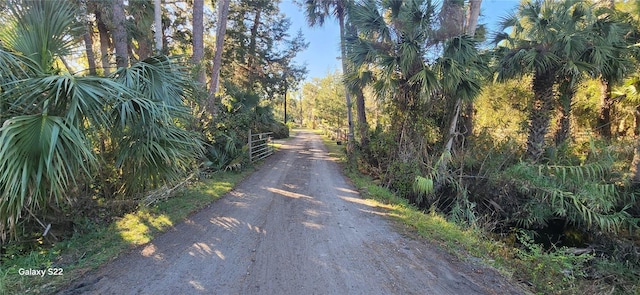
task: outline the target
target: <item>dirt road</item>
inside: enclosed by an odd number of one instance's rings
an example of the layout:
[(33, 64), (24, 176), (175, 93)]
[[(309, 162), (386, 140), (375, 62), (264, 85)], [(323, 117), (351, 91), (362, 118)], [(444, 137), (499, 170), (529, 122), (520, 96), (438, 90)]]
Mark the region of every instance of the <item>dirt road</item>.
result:
[(254, 173), (221, 199), (146, 245), (104, 266), (73, 284), (60, 294), (378, 294), (520, 294), (521, 292), (492, 270), (457, 261), (425, 242), (400, 235), (391, 226), (383, 211), (367, 205), (339, 171), (338, 165), (328, 158), (325, 147), (317, 135), (302, 131)]

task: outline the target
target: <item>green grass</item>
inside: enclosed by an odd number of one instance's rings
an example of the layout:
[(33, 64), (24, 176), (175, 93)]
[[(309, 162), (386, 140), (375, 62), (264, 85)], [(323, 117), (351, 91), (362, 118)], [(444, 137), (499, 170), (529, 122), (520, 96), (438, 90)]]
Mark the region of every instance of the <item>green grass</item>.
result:
[[(252, 171), (245, 171), (240, 173), (233, 172), (217, 173), (210, 179), (203, 180), (192, 185), (172, 198), (159, 202), (149, 207), (141, 207), (136, 211), (125, 215), (109, 225), (96, 225), (88, 221), (84, 221), (77, 225), (80, 229), (79, 233), (68, 239), (58, 243), (52, 248), (33, 251), (27, 255), (8, 257), (3, 258), (0, 268), (0, 294), (49, 293), (77, 278), (88, 271), (114, 259), (123, 253), (135, 247), (146, 243), (162, 232), (166, 231), (172, 226), (184, 220), (189, 214), (200, 209), (221, 197)], [(46, 276), (42, 277), (24, 276), (19, 275), (19, 269), (46, 269), (52, 267), (63, 268), (63, 276)]]

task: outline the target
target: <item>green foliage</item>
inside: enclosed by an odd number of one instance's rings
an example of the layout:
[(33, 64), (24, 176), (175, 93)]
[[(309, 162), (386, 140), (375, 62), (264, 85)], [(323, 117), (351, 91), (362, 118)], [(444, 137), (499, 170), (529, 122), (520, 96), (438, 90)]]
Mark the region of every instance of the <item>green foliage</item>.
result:
[(407, 198), (411, 201), (417, 203), (419, 206), (422, 200), (415, 197), (414, 188), (414, 183), (416, 178), (420, 173), (419, 165), (415, 162), (410, 162), (393, 161), (390, 164), (382, 181), (389, 183), (396, 193)]
[(640, 269), (637, 264), (632, 264), (628, 261), (618, 261), (596, 257), (593, 261), (589, 274), (597, 283), (593, 284), (593, 280), (585, 283), (589, 285), (587, 288), (593, 290), (593, 293), (598, 292), (609, 292), (614, 289), (616, 294), (638, 294), (640, 291), (640, 286), (638, 283), (638, 279), (640, 276)]
[[(541, 1), (523, 2), (514, 14), (504, 18), (495, 40), (497, 47), (494, 52), (497, 59), (495, 66), (498, 80), (502, 81), (527, 75), (533, 75), (531, 88), (534, 93), (534, 99), (529, 111), (529, 133), (527, 141), (527, 157), (532, 161), (540, 160), (545, 146), (545, 137), (548, 132), (552, 109), (557, 100), (554, 86), (563, 81), (578, 81), (579, 77), (584, 74), (599, 76), (608, 81), (625, 73), (622, 64), (626, 63), (622, 57), (627, 49), (627, 45), (621, 45), (623, 38), (622, 24), (611, 18), (611, 11), (604, 9), (598, 9), (584, 1), (565, 0), (563, 1)], [(573, 87), (561, 87), (561, 105), (565, 112), (565, 119), (562, 123), (557, 138), (561, 141), (568, 137), (570, 122), (569, 118)]]
[(530, 76), (522, 79), (514, 79), (499, 83), (488, 84), (484, 86), (481, 93), (474, 104), (478, 111), (474, 118), (474, 129), (483, 132), (487, 132), (497, 139), (513, 138), (520, 134), (523, 134), (526, 129), (526, 112), (528, 105), (533, 99), (533, 94), (530, 88), (531, 82)]
[(206, 148), (204, 167), (215, 171), (229, 168), (232, 163), (241, 165), (248, 162), (247, 146), (247, 139), (249, 132), (258, 133), (273, 132), (273, 138), (285, 138), (289, 136), (289, 130), (286, 125), (275, 120), (271, 107), (261, 102), (260, 96), (252, 91), (245, 90), (233, 83), (225, 82), (226, 93), (222, 98), (222, 104), (213, 125), (209, 125), (205, 128)]
[(208, 160), (203, 163), (204, 167), (217, 171), (225, 169), (232, 161), (240, 156), (240, 154), (237, 148), (238, 144), (235, 139), (221, 132), (216, 143), (208, 146), (205, 154)]
[(83, 32), (83, 25), (76, 17), (78, 13), (77, 9), (71, 1), (48, 1), (44, 0), (30, 1), (11, 0), (8, 5), (10, 12), (3, 20), (4, 25), (0, 31), (0, 37), (3, 41), (3, 45), (22, 54), (26, 57), (34, 61), (41, 71), (49, 73), (53, 70), (56, 59), (66, 56), (72, 53), (79, 38)]
[(290, 127), (288, 126), (290, 122), (289, 122), (285, 125), (284, 123), (280, 122), (274, 122), (268, 127), (270, 127), (268, 132), (273, 132), (273, 135), (272, 135), (274, 139), (281, 139), (288, 138), (289, 136)]
[[(78, 43), (83, 24), (76, 21), (77, 10), (71, 1), (27, 1), (14, 4), (10, 14), (3, 16), (10, 24), (2, 30), (3, 43), (0, 47), (0, 63), (10, 68), (0, 70), (0, 125), (0, 236), (4, 242), (8, 233), (15, 239), (18, 220), (34, 217), (49, 207), (67, 208), (72, 200), (91, 199), (101, 188), (108, 199), (113, 197), (107, 187), (117, 187), (122, 196), (131, 199), (141, 192), (176, 180), (195, 166), (195, 161), (202, 156), (199, 137), (183, 128), (191, 119), (190, 111), (186, 106), (186, 99), (191, 96), (188, 72), (176, 59), (158, 56), (137, 63), (130, 68), (122, 68), (111, 77), (76, 76), (56, 68), (56, 60), (65, 58)], [(93, 178), (96, 171), (101, 179), (95, 183)]]
[[(16, 224), (24, 210), (35, 211), (46, 206), (49, 199), (53, 199), (56, 203), (70, 201), (70, 197), (66, 192), (84, 175), (90, 175), (90, 171), (97, 163), (84, 135), (76, 128), (71, 125), (63, 118), (44, 114), (36, 115), (17, 116), (7, 120), (0, 131), (0, 233), (5, 234), (4, 229), (8, 229), (14, 235), (16, 230)], [(2, 236), (3, 241), (7, 236)]]
[(315, 78), (310, 82), (306, 82), (302, 87), (302, 92), (303, 108), (307, 113), (303, 115), (305, 120), (309, 126), (322, 126), (327, 130), (333, 130), (337, 128), (343, 128), (347, 125), (345, 116), (347, 109), (344, 98), (344, 93), (345, 89), (342, 83), (341, 74), (337, 71), (322, 78)]
[(416, 198), (416, 204), (424, 208), (435, 208), (447, 214), (451, 220), (459, 224), (464, 224), (476, 226), (477, 217), (476, 216), (475, 203), (470, 201), (468, 191), (461, 179), (452, 174), (450, 170), (444, 169), (439, 169), (444, 164), (452, 162), (452, 154), (444, 152), (435, 162), (434, 166), (430, 168), (431, 173), (426, 177), (420, 176), (416, 176), (414, 181), (413, 188)]
[(381, 178), (383, 174), (391, 164), (393, 157), (393, 151), (397, 149), (397, 143), (394, 136), (388, 132), (386, 132), (378, 125), (370, 134), (370, 141), (368, 145), (364, 146), (360, 154), (362, 158), (360, 169), (366, 171), (370, 174), (375, 177)]
[(413, 186), (413, 188), (414, 192), (420, 195), (434, 193), (434, 182), (432, 178), (427, 178), (420, 176), (416, 176)]
[(556, 293), (564, 293), (568, 292), (576, 287), (577, 279), (584, 279), (587, 275), (587, 265), (595, 256), (588, 254), (578, 255), (571, 253), (570, 249), (566, 248), (555, 249), (552, 251), (545, 251), (541, 245), (535, 244), (531, 232), (521, 231), (518, 234), (518, 240), (522, 245), (523, 249), (517, 249), (516, 254), (519, 259), (516, 262), (520, 268), (517, 274), (529, 282), (533, 284), (536, 290), (545, 294)]
[(596, 79), (591, 79), (587, 80), (583, 80), (574, 97), (572, 109), (574, 119), (576, 123), (576, 130), (593, 130), (597, 127), (598, 111), (601, 100), (601, 83)]
[(112, 138), (117, 156), (115, 160), (116, 167), (126, 172), (121, 175), (124, 184), (123, 193), (132, 194), (155, 188), (168, 182), (176, 181), (195, 165), (195, 161), (202, 156), (202, 146), (197, 134), (188, 131), (181, 127), (180, 120), (187, 120), (190, 115), (185, 103), (186, 98), (189, 94), (188, 72), (173, 59), (158, 55), (137, 63), (128, 68), (122, 68), (113, 74), (115, 80), (127, 88), (135, 91), (139, 96), (129, 97), (121, 97), (113, 108), (114, 124), (112, 128)]
[(267, 99), (272, 99), (288, 90), (294, 89), (303, 78), (307, 69), (294, 63), (294, 57), (308, 46), (301, 32), (292, 37), (288, 32), (291, 25), (290, 19), (280, 12), (277, 2), (271, 1), (232, 1), (229, 8), (228, 22), (225, 37), (221, 75), (245, 89)]
[(469, 101), (473, 100), (481, 91), (482, 82), (489, 72), (488, 63), (488, 56), (480, 55), (474, 38), (466, 35), (461, 35), (447, 40), (442, 56), (436, 60), (435, 69), (440, 74), (440, 78), (439, 82), (442, 88), (442, 91), (452, 99), (454, 98)]
[(508, 180), (524, 198), (522, 206), (513, 218), (515, 222), (524, 227), (533, 228), (546, 226), (549, 220), (556, 218), (565, 218), (571, 223), (608, 232), (617, 232), (624, 228), (637, 226), (637, 219), (631, 217), (627, 210), (635, 200), (626, 198), (618, 192), (614, 183), (607, 181), (612, 162), (600, 161), (577, 166), (537, 165), (521, 162), (507, 169), (496, 177)]

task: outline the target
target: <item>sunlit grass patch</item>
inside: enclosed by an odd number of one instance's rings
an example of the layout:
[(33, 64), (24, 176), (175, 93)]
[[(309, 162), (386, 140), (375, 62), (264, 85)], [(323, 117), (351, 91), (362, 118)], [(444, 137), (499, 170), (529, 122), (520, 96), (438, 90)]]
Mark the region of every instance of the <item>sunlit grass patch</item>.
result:
[(120, 220), (116, 221), (115, 226), (118, 230), (123, 240), (133, 245), (139, 245), (144, 244), (150, 241), (156, 231), (162, 231), (174, 224), (167, 215), (151, 213), (144, 208), (136, 212), (127, 214)]

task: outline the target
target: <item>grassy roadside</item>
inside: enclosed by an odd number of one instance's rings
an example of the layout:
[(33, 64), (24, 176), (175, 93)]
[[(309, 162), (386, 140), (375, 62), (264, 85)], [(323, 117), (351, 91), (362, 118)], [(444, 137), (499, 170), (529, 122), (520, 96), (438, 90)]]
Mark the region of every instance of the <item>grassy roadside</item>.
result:
[[(86, 222), (76, 225), (79, 229), (74, 236), (64, 241), (57, 243), (53, 248), (30, 253), (29, 255), (4, 258), (0, 269), (0, 294), (32, 294), (49, 293), (73, 280), (139, 245), (145, 244), (161, 233), (167, 230), (172, 226), (184, 220), (192, 213), (202, 208), (216, 200), (229, 191), (240, 181), (254, 171), (249, 169), (242, 172), (221, 172), (213, 175), (211, 179), (205, 179), (195, 183), (175, 196), (148, 207), (141, 206), (137, 211), (125, 215), (108, 225), (101, 226)], [(43, 270), (52, 269), (51, 273), (60, 275), (28, 276), (20, 274), (20, 269), (34, 269)]]
[[(584, 274), (585, 265), (589, 263), (590, 256), (581, 255), (577, 256), (561, 249), (557, 251), (544, 251), (541, 247), (526, 240), (520, 242), (529, 250), (525, 251), (507, 243), (490, 239), (487, 233), (477, 228), (464, 227), (449, 221), (441, 214), (434, 212), (426, 212), (417, 208), (387, 189), (378, 185), (369, 177), (360, 173), (357, 169), (352, 168), (346, 163), (344, 145), (338, 145), (325, 136), (321, 136), (329, 151), (330, 156), (337, 158), (344, 164), (346, 175), (358, 189), (362, 196), (378, 207), (385, 208), (391, 216), (409, 228), (418, 235), (463, 260), (472, 259), (497, 269), (507, 277), (514, 278), (526, 283), (531, 292), (538, 294), (614, 294), (610, 288), (606, 290), (594, 285), (592, 281), (580, 279)], [(625, 294), (635, 294), (633, 290), (629, 292), (621, 291)], [(322, 135), (322, 131), (313, 131), (317, 134)]]
[[(495, 246), (485, 241), (478, 232), (470, 228), (463, 228), (456, 224), (449, 222), (442, 216), (433, 212), (425, 212), (408, 203), (406, 199), (397, 196), (389, 190), (374, 183), (371, 178), (358, 172), (346, 166), (345, 172), (352, 182), (358, 189), (363, 197), (376, 202), (376, 206), (384, 208), (390, 211), (390, 215), (401, 221), (405, 224), (415, 229), (420, 236), (437, 243), (451, 253), (465, 258), (468, 253), (477, 256), (481, 256), (484, 252), (497, 250)], [(330, 156), (337, 158), (344, 163), (345, 159), (344, 146), (340, 146), (323, 135), (323, 140), (329, 151)], [(323, 134), (318, 131), (313, 131), (317, 134)], [(463, 250), (466, 254), (461, 256)]]
[[(346, 175), (358, 189), (362, 197), (371, 200), (375, 206), (387, 209), (390, 215), (399, 220), (403, 223), (415, 229), (420, 236), (438, 244), (451, 253), (461, 257), (462, 251), (465, 251), (474, 255), (480, 255), (486, 250), (489, 245), (484, 243), (479, 234), (472, 229), (465, 229), (453, 223), (449, 222), (442, 216), (433, 212), (429, 213), (420, 210), (414, 206), (408, 203), (406, 199), (399, 197), (389, 190), (374, 183), (371, 178), (349, 167), (345, 167), (344, 171)], [(345, 145), (336, 145), (336, 142), (331, 140), (319, 130), (312, 130), (315, 134), (322, 135), (322, 139), (329, 152), (329, 156), (336, 158), (344, 164), (346, 160), (345, 155)]]

